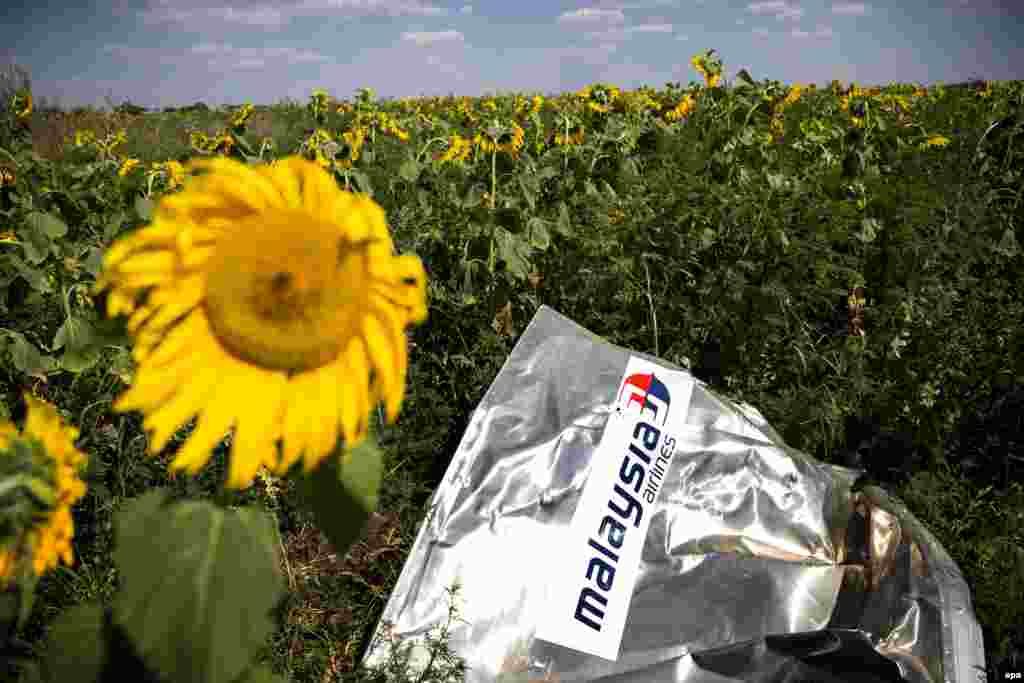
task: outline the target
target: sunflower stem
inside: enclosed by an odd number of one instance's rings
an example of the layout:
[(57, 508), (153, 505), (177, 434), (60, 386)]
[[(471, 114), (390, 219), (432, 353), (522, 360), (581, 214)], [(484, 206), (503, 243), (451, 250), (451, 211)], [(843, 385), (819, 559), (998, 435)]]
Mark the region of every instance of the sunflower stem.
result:
[(427, 141), (423, 146), (418, 154), (415, 161), (420, 162), (422, 158), (425, 154), (430, 145), (436, 142), (444, 142), (447, 138), (439, 137)]
[(496, 201), (495, 192), (496, 194), (496, 160), (497, 150), (495, 149), (492, 153), (491, 178), (490, 207), (492, 211), (495, 209)]
[[(497, 150), (492, 150), (491, 179), (491, 190), (489, 200), (491, 212), (495, 211), (496, 201), (495, 195), (496, 191), (496, 160)], [(495, 268), (495, 248), (494, 244), (495, 238), (495, 224), (492, 217), (491, 226), (491, 232), (489, 244), (489, 250), (488, 267), (491, 274), (493, 275)]]

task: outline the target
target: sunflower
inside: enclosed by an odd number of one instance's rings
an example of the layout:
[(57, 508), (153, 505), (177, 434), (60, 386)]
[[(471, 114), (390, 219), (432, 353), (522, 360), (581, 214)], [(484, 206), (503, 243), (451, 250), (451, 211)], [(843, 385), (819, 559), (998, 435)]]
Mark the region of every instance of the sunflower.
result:
[(70, 507), (85, 495), (86, 486), (77, 476), (87, 457), (73, 447), (79, 433), (76, 428), (64, 425), (54, 407), (27, 394), (28, 411), (24, 428), (20, 434), (9, 422), (0, 423), (0, 472), (6, 492), (0, 502), (0, 585), (6, 586), (20, 574), (29, 560), (36, 576), (55, 567), (60, 560), (70, 566), (73, 561), (71, 541), (74, 531)]
[(84, 147), (95, 142), (96, 138), (94, 131), (86, 129), (87, 130), (76, 130), (72, 144), (77, 148)]
[(926, 141), (922, 143), (921, 148), (934, 147), (942, 147), (947, 146), (950, 142), (949, 138), (939, 135), (928, 136)]
[(473, 146), (473, 141), (463, 137), (456, 133), (454, 134), (446, 141), (447, 147), (446, 151), (437, 158), (441, 162), (459, 162), (467, 160), (472, 152)]
[(681, 120), (690, 114), (696, 108), (696, 102), (691, 94), (686, 94), (679, 102), (676, 106), (665, 114), (665, 118), (669, 121), (674, 122)]
[(579, 146), (583, 144), (585, 137), (585, 128), (581, 125), (573, 125), (566, 134), (560, 133), (556, 133), (553, 138), (552, 144), (556, 146), (563, 147)]
[(127, 158), (122, 161), (117, 174), (121, 177), (125, 177), (134, 169), (139, 166), (140, 160), (136, 158)]
[(496, 128), (491, 128), (475, 135), (472, 143), (485, 153), (504, 152), (516, 158), (524, 143), (525, 137), (525, 132), (518, 123), (512, 121), (511, 125), (506, 125)]
[(175, 160), (170, 160), (163, 163), (162, 167), (166, 175), (167, 182), (170, 189), (174, 189), (183, 183), (185, 173), (184, 168), (181, 163)]
[(17, 118), (24, 119), (30, 116), (33, 110), (33, 101), (31, 93), (26, 91), (22, 91), (11, 97), (11, 108)]
[(366, 438), (368, 410), (383, 400), (389, 422), (395, 420), (403, 398), (407, 357), (405, 328), (426, 318), (425, 271), (417, 256), (395, 256), (383, 210), (367, 196), (345, 192), (315, 163), (294, 156), (270, 165), (251, 166), (224, 157), (191, 161), (190, 166), (211, 173), (187, 178), (182, 192), (161, 198), (152, 224), (109, 248), (96, 290), (110, 289), (108, 314), (128, 313), (138, 371), (132, 386), (114, 405), (117, 411), (141, 410), (154, 453), (161, 451), (181, 424), (198, 415), (195, 430), (170, 465), (196, 474), (230, 427), (235, 429), (227, 486), (246, 488), (262, 465), (282, 477), (301, 457), (307, 473), (335, 448), (339, 434), (348, 449)]
[(232, 115), (231, 122), (232, 127), (237, 128), (242, 128), (246, 125), (254, 110), (253, 105), (247, 103)]

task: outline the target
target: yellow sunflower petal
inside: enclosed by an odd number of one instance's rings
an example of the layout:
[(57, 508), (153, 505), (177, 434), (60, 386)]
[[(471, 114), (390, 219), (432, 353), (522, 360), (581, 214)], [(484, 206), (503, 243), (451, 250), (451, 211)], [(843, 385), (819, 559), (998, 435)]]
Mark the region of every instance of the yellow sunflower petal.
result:
[(196, 273), (177, 280), (173, 286), (156, 289), (149, 294), (146, 304), (154, 306), (172, 306), (178, 304), (183, 298), (196, 303), (201, 301), (205, 291), (205, 276), (201, 273)]
[(115, 412), (125, 412), (135, 410), (147, 411), (155, 409), (170, 399), (176, 391), (179, 384), (186, 383), (191, 375), (199, 373), (206, 362), (202, 351), (209, 351), (209, 342), (193, 341), (196, 345), (188, 352), (163, 366), (153, 367), (146, 363), (140, 364), (130, 388), (118, 398), (114, 405)]
[(205, 409), (209, 397), (213, 392), (221, 378), (219, 370), (206, 367), (178, 386), (176, 393), (157, 409), (147, 415), (144, 421), (145, 428), (153, 432), (151, 447), (152, 453), (159, 453), (178, 429), (196, 415)]
[(280, 195), (283, 206), (292, 209), (298, 209), (302, 207), (301, 185), (298, 177), (290, 165), (274, 164), (265, 169), (266, 176), (275, 186)]
[(140, 327), (144, 322), (154, 314), (155, 310), (152, 306), (147, 305), (139, 308), (132, 313), (127, 323), (127, 329), (130, 334), (137, 335)]
[(345, 378), (338, 384), (341, 412), (341, 426), (346, 448), (350, 448), (358, 443), (363, 437), (362, 425), (369, 410), (369, 400), (367, 388), (367, 381), (369, 370), (364, 343), (357, 337), (352, 339), (349, 346), (339, 358), (339, 377)]
[(117, 289), (124, 290), (141, 290), (146, 288), (168, 284), (172, 275), (165, 272), (153, 271), (147, 271), (136, 273), (127, 273), (112, 269), (107, 272), (106, 279), (112, 282)]
[(136, 308), (134, 296), (124, 291), (116, 290), (109, 294), (107, 301), (107, 307), (108, 317), (112, 318), (120, 314), (131, 314)]
[(134, 254), (129, 258), (124, 260), (118, 267), (119, 274), (124, 275), (151, 274), (160, 274), (166, 277), (173, 275), (177, 265), (177, 258), (173, 252), (165, 250)]
[[(134, 252), (149, 249), (167, 248), (173, 244), (176, 234), (180, 230), (179, 226), (158, 221), (121, 238), (108, 248), (104, 256), (103, 263), (104, 269), (112, 269)], [(163, 202), (169, 201), (164, 198)]]
[(238, 408), (233, 398), (237, 393), (234, 389), (238, 374), (230, 374), (226, 377), (222, 376), (213, 394), (208, 399), (203, 411), (197, 421), (196, 427), (170, 465), (174, 469), (183, 469), (195, 475), (210, 459), (212, 450), (223, 438), (236, 421)]
[(425, 290), (426, 273), (421, 261), (418, 257), (411, 255), (405, 255), (392, 258), (394, 279), (374, 284), (373, 291), (393, 303), (407, 309), (411, 322), (422, 322), (427, 316)]
[(280, 471), (275, 440), (281, 431), (282, 411), (282, 401), (287, 382), (282, 374), (254, 370), (240, 388), (243, 393), (234, 400), (246, 401), (248, 396), (259, 395), (260, 401), (249, 401), (244, 414), (238, 417), (237, 429), (232, 449), (227, 486), (231, 488), (244, 488), (250, 485), (261, 466), (280, 475), (285, 473)]
[(364, 231), (357, 239), (372, 239), (388, 247), (388, 256), (392, 250), (391, 238), (387, 226), (386, 215), (381, 207), (369, 197), (364, 195), (352, 195), (352, 208), (360, 217), (364, 217), (365, 223)]
[[(404, 316), (389, 306), (373, 307), (366, 320), (369, 325), (373, 326), (372, 320), (377, 322), (377, 332), (384, 343), (380, 348), (379, 357), (373, 361), (382, 379), (382, 392), (385, 398), (387, 411), (391, 419), (396, 416), (400, 406), (401, 389), (400, 385), (401, 369), (407, 361), (405, 354)], [(373, 357), (373, 345), (371, 344), (371, 357)], [(369, 336), (366, 341), (370, 343)]]
[(396, 378), (395, 368), (396, 362), (396, 349), (392, 330), (388, 328), (380, 318), (372, 314), (368, 314), (363, 318), (362, 332), (372, 364), (380, 379), (384, 396), (390, 395), (393, 391)]
[(194, 311), (167, 332), (153, 350), (141, 353), (138, 345), (134, 348), (136, 361), (146, 360), (147, 370), (154, 369), (180, 357), (184, 353), (190, 353), (195, 339), (208, 330), (203, 314), (198, 311)]
[(216, 218), (222, 220), (217, 224), (226, 234), (231, 232), (237, 219), (252, 215), (256, 212), (250, 204), (237, 198), (192, 190), (163, 198), (159, 211), (168, 211), (168, 216), (161, 216), (162, 220), (173, 221), (179, 223), (190, 222), (211, 225)]
[(397, 335), (398, 339), (397, 350), (397, 370), (393, 392), (386, 397), (385, 405), (387, 420), (392, 424), (397, 417), (404, 399), (408, 358), (407, 340), (404, 333), (399, 331)]
[(332, 176), (319, 167), (313, 164), (305, 164), (300, 167), (299, 174), (302, 184), (302, 194), (303, 208), (312, 215), (322, 214), (327, 206), (329, 211), (335, 207), (335, 203), (340, 193), (337, 183)]
[(134, 320), (130, 321), (128, 329), (131, 334), (143, 330), (156, 332), (164, 329), (176, 320), (183, 319), (197, 309), (202, 302), (203, 292), (199, 287), (191, 288), (185, 286), (180, 291), (180, 297), (160, 307), (156, 312), (137, 322), (137, 325), (133, 325)]
[(317, 377), (318, 371), (312, 371), (293, 376), (288, 382), (284, 412), (281, 471), (287, 471), (302, 455), (303, 451), (311, 447), (311, 437), (314, 427), (313, 422), (316, 405), (322, 398), (318, 392), (319, 384)]
[(261, 211), (282, 206), (282, 198), (276, 186), (264, 175), (248, 166), (235, 162), (222, 168), (229, 169), (230, 173), (220, 170), (216, 173), (202, 178), (202, 192), (219, 195), (222, 199), (243, 204), (257, 211)]
[(335, 388), (341, 379), (338, 372), (339, 365), (333, 364), (316, 373), (318, 387), (316, 394), (319, 398), (312, 412), (314, 429), (311, 448), (307, 450), (304, 460), (304, 469), (308, 474), (337, 447), (339, 434), (339, 416), (338, 395)]

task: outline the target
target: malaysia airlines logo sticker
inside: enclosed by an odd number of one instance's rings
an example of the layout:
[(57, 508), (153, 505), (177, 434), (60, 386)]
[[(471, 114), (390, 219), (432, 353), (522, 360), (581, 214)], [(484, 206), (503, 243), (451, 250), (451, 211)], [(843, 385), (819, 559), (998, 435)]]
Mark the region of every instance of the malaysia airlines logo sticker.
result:
[(535, 636), (556, 644), (613, 661), (617, 660), (639, 567), (641, 554), (662, 483), (668, 475), (677, 444), (676, 431), (685, 423), (694, 384), (693, 377), (685, 372), (669, 371), (646, 359), (630, 357), (619, 385), (601, 438), (591, 458), (589, 473), (563, 541), (559, 536), (558, 557), (552, 559), (552, 580), (547, 583), (544, 613)]
[(620, 408), (624, 405), (626, 409), (635, 404), (640, 405), (640, 412), (648, 411), (659, 425), (665, 425), (668, 419), (671, 400), (669, 391), (665, 383), (658, 379), (654, 372), (647, 373), (636, 373), (627, 377), (622, 384), (618, 398), (618, 404)]

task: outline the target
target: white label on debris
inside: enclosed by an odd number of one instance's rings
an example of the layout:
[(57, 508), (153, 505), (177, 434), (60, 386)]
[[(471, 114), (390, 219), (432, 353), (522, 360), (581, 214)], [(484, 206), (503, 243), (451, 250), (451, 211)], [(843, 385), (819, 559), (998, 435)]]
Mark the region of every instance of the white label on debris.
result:
[(547, 604), (535, 637), (612, 661), (617, 659), (653, 507), (676, 447), (675, 431), (686, 419), (694, 381), (688, 373), (668, 371), (644, 359), (631, 356), (617, 392), (615, 406), (593, 456), (592, 467), (565, 538), (565, 545), (551, 560), (554, 574), (548, 593)]

